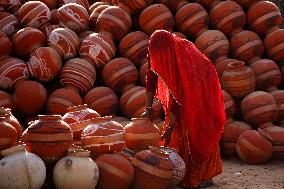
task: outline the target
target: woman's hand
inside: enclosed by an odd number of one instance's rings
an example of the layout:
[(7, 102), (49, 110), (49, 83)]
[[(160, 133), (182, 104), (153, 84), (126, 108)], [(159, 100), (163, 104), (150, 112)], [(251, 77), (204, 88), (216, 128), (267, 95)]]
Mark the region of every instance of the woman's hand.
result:
[(153, 113), (152, 107), (146, 107), (144, 110), (144, 111), (141, 116), (141, 118), (148, 118), (150, 121), (152, 119)]

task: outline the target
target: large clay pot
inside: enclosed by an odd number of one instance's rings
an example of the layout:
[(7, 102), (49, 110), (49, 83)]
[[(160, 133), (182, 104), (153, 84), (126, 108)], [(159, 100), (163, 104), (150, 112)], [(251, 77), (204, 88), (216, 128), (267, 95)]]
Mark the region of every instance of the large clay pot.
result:
[(99, 177), (99, 170), (97, 165), (90, 157), (89, 159), (90, 152), (86, 150), (72, 149), (68, 149), (68, 155), (57, 162), (53, 170), (53, 180), (55, 185), (57, 189), (93, 189), (96, 187)]
[(25, 145), (16, 146), (8, 149), (1, 152), (1, 155), (5, 157), (0, 160), (1, 167), (0, 168), (0, 189), (13, 189), (17, 188), (26, 189), (39, 189), (43, 186), (46, 176), (46, 168), (44, 162), (36, 155), (32, 153), (25, 151)]
[(89, 25), (91, 30), (96, 31), (96, 26), (97, 20), (99, 16), (105, 9), (109, 7), (109, 5), (101, 5), (97, 7), (91, 12), (91, 14), (89, 20)]
[(146, 76), (148, 68), (148, 63), (147, 61), (145, 62), (144, 63), (140, 68), (139, 71), (139, 79), (141, 86), (145, 87), (146, 85)]
[(149, 146), (154, 146), (158, 147), (161, 138), (159, 129), (155, 124), (150, 122), (147, 118), (131, 118), (132, 122), (128, 124), (124, 127), (125, 135), (125, 143), (126, 147), (135, 152), (140, 152), (138, 151), (149, 149)]
[(93, 86), (96, 80), (96, 70), (92, 64), (85, 60), (84, 59), (74, 58), (66, 62), (62, 70), (60, 77), (60, 82), (63, 87), (72, 89), (80, 94), (86, 94)]
[(165, 189), (169, 186), (172, 175), (173, 167), (174, 169), (173, 165), (169, 159), (169, 153), (157, 147), (153, 147), (151, 146), (150, 145), (149, 150), (146, 150), (138, 152), (132, 160), (132, 164), (134, 165), (135, 171), (135, 175), (134, 180), (132, 185), (134, 189), (153, 189), (151, 188), (160, 189)]
[(117, 96), (111, 88), (100, 86), (102, 87), (96, 87), (89, 91), (84, 97), (84, 103), (88, 104), (88, 106), (96, 111), (102, 116), (112, 115), (116, 115), (118, 113), (119, 109), (119, 100)]
[(172, 12), (177, 12), (180, 8), (188, 3), (188, 0), (154, 0), (155, 3), (162, 4), (166, 5)]
[[(21, 8), (22, 4), (21, 0), (7, 0), (4, 2), (7, 2), (6, 7), (5, 6), (6, 11), (10, 13), (16, 15), (14, 16), (18, 16), (19, 9)], [(3, 6), (3, 5), (4, 4), (0, 5)]]
[(114, 6), (109, 6), (103, 11), (102, 12), (99, 16), (96, 23), (96, 31), (99, 33), (105, 34), (109, 36), (114, 40), (116, 41), (120, 41), (129, 31), (130, 30), (132, 25), (132, 21), (130, 16), (126, 11), (121, 8)]
[(20, 21), (21, 19), (21, 25), (27, 27), (27, 26), (30, 27), (36, 28), (40, 30), (49, 25), (50, 18), (51, 14), (49, 8), (43, 3), (39, 1), (29, 1), (24, 4), (23, 4), (19, 10), (18, 17)]
[(214, 9), (212, 8), (217, 5), (219, 2), (220, 4), (220, 0), (195, 0), (195, 2), (200, 4), (205, 8), (208, 10)]
[(73, 31), (67, 28), (59, 28), (54, 30), (53, 30), (48, 37), (48, 46), (53, 48), (66, 60), (70, 59), (75, 57), (79, 49), (79, 45), (80, 45), (79, 39), (76, 33)]
[(15, 110), (15, 108), (12, 96), (8, 93), (4, 91), (0, 91), (0, 107), (2, 107), (10, 109), (13, 111)]
[(200, 4), (196, 3), (188, 3), (184, 5), (183, 5), (177, 12), (175, 16), (175, 20), (177, 28), (183, 33), (187, 35), (193, 35), (196, 37), (200, 36), (201, 34), (202, 33), (208, 30), (209, 21), (209, 17), (206, 11)]
[(236, 149), (238, 154), (242, 161), (249, 164), (262, 164), (268, 161), (271, 157), (273, 152), (273, 148), (271, 142), (271, 140), (259, 132), (254, 130), (248, 130), (246, 131), (245, 131), (240, 135), (236, 144)]
[(174, 27), (175, 23), (174, 17), (171, 12), (165, 5), (161, 4), (153, 4), (144, 9), (141, 13), (139, 17), (139, 25), (142, 30), (149, 35), (150, 35), (155, 32), (154, 31), (162, 29), (165, 30), (172, 31)]
[(15, 33), (19, 28), (20, 27), (18, 19), (13, 15), (6, 12), (0, 12), (0, 31), (4, 33), (8, 36), (9, 36)]
[(218, 76), (220, 79), (224, 71), (228, 70), (229, 68), (228, 64), (229, 65), (231, 63), (237, 62), (241, 63), (243, 62), (236, 59), (233, 59), (227, 58), (221, 61), (216, 64), (215, 63), (215, 68), (218, 74)]
[(103, 72), (103, 78), (105, 82), (108, 86), (114, 90), (119, 93), (123, 93), (129, 89), (135, 86), (136, 83), (138, 79), (138, 72), (135, 66), (129, 59), (125, 58), (121, 57), (123, 58), (116, 58), (112, 60), (104, 67)]
[(110, 3), (103, 1), (105, 2), (101, 1), (98, 1), (94, 3), (90, 6), (89, 11), (90, 16), (94, 10), (101, 5), (110, 5)]
[(249, 67), (245, 66), (245, 62), (233, 62), (228, 65), (229, 69), (223, 72), (220, 82), (221, 82), (222, 89), (223, 89), (229, 93), (232, 97), (240, 98), (245, 96), (255, 90), (255, 77), (254, 73)]
[(282, 22), (282, 18), (281, 13), (279, 9), (274, 3), (267, 1), (261, 1), (255, 3), (248, 9), (247, 14), (247, 20), (248, 24), (252, 30), (253, 30), (261, 36), (267, 35), (267, 34), (272, 32), (273, 31), (278, 29)]
[(0, 118), (0, 151), (7, 149), (16, 145), (17, 139), (17, 131), (11, 124), (6, 121), (7, 119), (6, 117), (2, 116)]
[(277, 63), (281, 65), (283, 64), (284, 56), (284, 29), (279, 29), (269, 34), (265, 37), (264, 42), (266, 53), (269, 58), (273, 60)]
[(134, 169), (130, 162), (124, 157), (118, 154), (103, 154), (96, 159), (96, 162), (99, 168), (100, 176), (98, 185), (100, 189), (127, 189), (130, 185), (133, 179), (134, 175)]
[(65, 4), (74, 3), (78, 4), (82, 6), (87, 10), (89, 10), (90, 4), (89, 6), (89, 1), (87, 0), (58, 0), (60, 6), (63, 6)]
[(10, 110), (11, 109), (5, 109), (7, 108), (0, 107), (0, 117), (5, 117), (4, 121), (10, 124), (16, 129), (17, 133), (17, 139), (20, 139), (21, 136), (23, 131), (22, 132), (22, 127), (16, 117), (14, 117)]
[(3, 59), (9, 55), (12, 51), (12, 44), (7, 35), (4, 33), (0, 31), (0, 60)]
[(136, 15), (138, 14), (144, 9), (152, 4), (153, 0), (121, 0), (112, 0), (112, 4), (119, 7), (123, 9), (130, 15)]
[(250, 6), (259, 1), (262, 1), (260, 0), (236, 0), (236, 2), (237, 2), (245, 9), (249, 8)]
[(242, 30), (246, 23), (246, 15), (244, 11), (240, 5), (233, 1), (227, 0), (220, 3), (215, 6), (210, 11), (210, 22), (212, 26), (221, 31), (227, 36), (231, 37)]
[(281, 82), (281, 74), (280, 70), (278, 66), (274, 61), (267, 59), (262, 59), (252, 63), (249, 67), (252, 69), (255, 75), (256, 81), (256, 89), (259, 90), (270, 92), (277, 89)]
[(84, 104), (83, 103), (83, 101), (79, 94), (74, 91), (70, 89), (61, 88), (52, 92), (49, 97), (47, 103), (46, 108), (48, 113), (51, 114), (58, 114), (63, 115), (68, 112), (66, 108)]
[(54, 163), (67, 154), (67, 149), (71, 147), (73, 140), (72, 132), (70, 126), (66, 122), (62, 121), (62, 117), (59, 115), (38, 115), (39, 119), (31, 124), (24, 132), (22, 136), (23, 142), (27, 145), (26, 150), (30, 152), (38, 155), (47, 163)]
[(249, 31), (245, 30), (238, 33), (230, 39), (231, 53), (232, 57), (239, 60), (249, 63), (251, 63), (259, 59), (262, 55), (264, 51), (264, 46), (262, 41), (257, 34), (251, 31)]
[(204, 54), (215, 64), (218, 62), (222, 61), (224, 59), (228, 56), (230, 48), (230, 45), (228, 40), (224, 34), (218, 30), (209, 30), (204, 32), (196, 39), (195, 43), (196, 47)]
[(233, 99), (229, 93), (228, 93), (224, 90), (222, 90), (222, 92), (224, 103), (225, 108), (226, 116), (227, 123), (231, 122), (234, 115), (236, 111), (236, 105)]
[(95, 33), (86, 37), (81, 44), (80, 49), (80, 57), (87, 60), (88, 61), (94, 65), (95, 67), (100, 69), (104, 67), (109, 61), (113, 59), (115, 55), (116, 49), (115, 45), (111, 38), (106, 35), (99, 33)]
[(271, 94), (261, 91), (255, 91), (248, 95), (242, 100), (241, 105), (241, 109), (244, 120), (251, 125), (260, 128), (264, 128), (272, 125), (272, 121), (273, 123), (277, 118), (278, 111), (276, 102), (274, 98)]
[(284, 90), (275, 90), (269, 93), (274, 97), (274, 98), (276, 102), (278, 111), (277, 122), (279, 122), (280, 125), (283, 125), (284, 123)]

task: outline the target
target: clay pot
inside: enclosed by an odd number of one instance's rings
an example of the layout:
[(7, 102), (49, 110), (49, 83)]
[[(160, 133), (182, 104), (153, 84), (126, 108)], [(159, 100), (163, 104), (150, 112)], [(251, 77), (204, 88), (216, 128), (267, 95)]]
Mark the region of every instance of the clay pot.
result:
[(210, 22), (213, 27), (221, 31), (227, 36), (231, 37), (242, 30), (244, 27), (246, 23), (246, 15), (244, 11), (241, 6), (237, 3), (233, 1), (228, 0), (220, 3), (215, 6), (210, 11)]
[(43, 186), (46, 176), (46, 168), (44, 162), (36, 155), (32, 153), (25, 151), (25, 145), (19, 145), (8, 149), (1, 152), (1, 155), (5, 157), (0, 160), (1, 167), (0, 168), (0, 188), (3, 189), (21, 188), (22, 189), (39, 189)]
[(0, 115), (1, 116), (0, 119), (0, 151), (7, 149), (16, 145), (17, 139), (17, 131), (11, 124), (7, 122), (7, 118), (3, 116)]
[(90, 90), (84, 97), (84, 103), (88, 104), (88, 106), (98, 112), (101, 116), (114, 115), (118, 112), (119, 108), (119, 100), (117, 96), (111, 88), (100, 86), (102, 87), (96, 87)]
[(125, 147), (121, 150), (123, 151), (117, 152), (115, 152), (115, 154), (119, 154), (119, 155), (124, 157), (130, 161), (128, 162), (131, 162), (135, 154), (133, 151)]
[(231, 53), (232, 57), (239, 60), (249, 63), (251, 63), (257, 60), (259, 60), (262, 55), (264, 51), (264, 46), (262, 41), (257, 34), (251, 31), (241, 31), (234, 36), (230, 39)]
[(52, 92), (49, 97), (47, 103), (46, 108), (48, 113), (51, 114), (58, 114), (63, 115), (68, 112), (66, 108), (80, 105), (84, 104), (83, 103), (83, 101), (79, 94), (74, 91), (70, 89), (61, 88)]
[(102, 33), (107, 35), (111, 37), (112, 39), (116, 41), (120, 41), (129, 31), (132, 25), (132, 21), (130, 15), (124, 10), (118, 7), (114, 6), (109, 6), (103, 11), (102, 11), (97, 20), (96, 25), (96, 30), (98, 33)]
[(261, 0), (236, 0), (236, 2), (237, 2), (245, 9), (249, 8), (250, 6), (259, 1)]
[(145, 87), (146, 85), (146, 76), (148, 68), (148, 62), (146, 62), (140, 67), (139, 72), (139, 79), (141, 86)]
[(263, 91), (270, 92), (277, 89), (281, 82), (281, 74), (280, 70), (278, 66), (274, 61), (267, 59), (262, 59), (252, 63), (249, 67), (252, 69), (255, 75), (256, 81), (256, 89), (259, 90)]
[(58, 16), (60, 23), (66, 26), (70, 29), (77, 33), (79, 33), (87, 30), (88, 29), (89, 19), (88, 11), (82, 6), (78, 4), (74, 3), (69, 3), (62, 6), (58, 9)]
[(171, 12), (165, 5), (161, 4), (153, 4), (144, 9), (141, 13), (139, 17), (139, 25), (140, 27), (146, 34), (150, 35), (155, 32), (154, 31), (163, 29), (164, 30), (172, 31), (174, 27), (175, 23), (175, 21), (174, 17)]
[(275, 90), (269, 93), (274, 97), (274, 98), (276, 102), (278, 111), (277, 121), (281, 124), (279, 125), (283, 125), (284, 121), (284, 90)]
[(119, 46), (119, 51), (122, 56), (127, 58), (131, 60), (134, 64), (140, 67), (145, 61), (147, 58), (148, 48), (149, 36), (143, 32), (139, 31), (135, 31), (128, 34), (120, 41)]
[(273, 31), (278, 29), (282, 22), (282, 18), (281, 13), (277, 6), (273, 3), (268, 1), (261, 1), (255, 3), (248, 9), (247, 14), (247, 22), (251, 29), (261, 36), (267, 35)]
[(58, 25), (50, 25), (46, 27), (45, 27), (42, 31), (45, 35), (47, 39), (48, 39), (48, 38), (52, 31), (58, 28), (62, 28), (64, 26)]
[(8, 93), (4, 91), (0, 91), (0, 107), (2, 107), (10, 109), (13, 111), (15, 110), (15, 108), (12, 96)]
[(16, 129), (17, 133), (17, 139), (20, 139), (21, 136), (23, 131), (22, 132), (22, 127), (18, 121), (12, 114), (10, 109), (6, 109), (1, 106), (0, 109), (0, 117), (5, 117), (4, 121), (10, 124)]
[(188, 3), (184, 5), (177, 11), (177, 12), (175, 16), (175, 21), (178, 28), (181, 32), (187, 35), (193, 35), (196, 37), (200, 36), (201, 34), (202, 33), (208, 30), (209, 18), (209, 17), (206, 11), (200, 4), (196, 3)]
[(222, 92), (224, 103), (225, 108), (226, 116), (227, 123), (232, 121), (232, 119), (236, 111), (236, 105), (233, 99), (229, 93), (228, 93), (224, 90), (222, 90)]
[(57, 0), (39, 0), (42, 2), (51, 10), (55, 8), (56, 8), (57, 4)]
[(229, 53), (230, 47), (229, 41), (223, 33), (217, 30), (209, 30), (204, 32), (196, 39), (195, 43), (196, 47), (204, 54), (215, 64), (221, 61), (227, 57)]
[(67, 28), (59, 28), (54, 30), (53, 30), (48, 37), (48, 46), (53, 48), (66, 60), (68, 60), (75, 57), (79, 49), (79, 45), (80, 45), (79, 39), (76, 33), (71, 30)]
[(93, 65), (87, 61), (82, 59), (77, 58), (73, 58), (66, 62), (62, 70), (60, 77), (60, 82), (63, 87), (72, 89), (80, 94), (86, 94), (93, 86), (96, 80), (96, 71)]
[[(7, 1), (6, 8), (5, 6), (6, 11), (12, 14), (17, 17), (18, 15), (19, 9), (21, 8), (22, 4), (21, 0), (5, 0), (6, 3)], [(2, 3), (1, 7), (3, 5)]]
[(129, 188), (134, 176), (134, 169), (130, 162), (124, 157), (118, 154), (103, 154), (97, 158), (95, 162), (96, 162), (99, 168), (100, 176), (98, 185), (100, 189), (113, 189), (111, 188), (120, 189), (124, 189)]
[(125, 135), (125, 143), (126, 147), (135, 152), (140, 152), (138, 151), (149, 149), (149, 146), (154, 146), (158, 147), (161, 138), (159, 129), (158, 128), (155, 124), (151, 123), (148, 119), (144, 118), (131, 118), (132, 122), (128, 124), (124, 127)]
[(171, 11), (171, 12), (175, 12), (174, 13), (178, 11), (180, 8), (188, 3), (188, 0), (177, 0), (179, 1), (173, 0), (155, 0), (153, 1), (157, 4), (163, 4), (167, 6)]
[(87, 0), (57, 0), (59, 1), (59, 5), (62, 6), (66, 4), (73, 3), (74, 3), (78, 4), (82, 6), (87, 10), (89, 10), (90, 4), (89, 6), (89, 1)]
[(31, 27), (36, 28), (40, 30), (49, 25), (50, 18), (51, 14), (49, 8), (43, 3), (39, 1), (29, 1), (24, 4), (23, 4), (19, 10), (18, 17), (20, 21), (21, 19), (21, 25), (27, 27)]
[(90, 152), (86, 150), (72, 149), (68, 149), (68, 155), (57, 162), (54, 168), (53, 173), (53, 180), (55, 185), (57, 189), (93, 189), (96, 187), (99, 177), (99, 170), (97, 165), (90, 157), (89, 159)]
[(248, 95), (242, 100), (241, 105), (241, 109), (244, 120), (251, 125), (260, 128), (264, 128), (272, 125), (272, 121), (273, 123), (277, 118), (278, 113), (277, 106), (276, 102), (274, 98), (271, 94), (261, 91), (255, 91)]
[(57, 161), (63, 157), (67, 154), (67, 149), (71, 147), (73, 140), (72, 132), (70, 126), (66, 122), (62, 121), (62, 117), (59, 115), (38, 115), (39, 119), (31, 124), (24, 132), (22, 136), (23, 142), (27, 145), (26, 150), (30, 152), (38, 155), (47, 163), (52, 163)]
[(112, 4), (121, 8), (125, 10), (128, 14), (132, 16), (132, 15), (136, 15), (138, 14), (144, 9), (152, 4), (153, 0), (141, 0), (143, 1), (137, 0), (112, 0)]
[(104, 11), (107, 7), (108, 9), (109, 5), (100, 5), (94, 9), (91, 13), (89, 20), (89, 25), (91, 30), (96, 31), (96, 26), (97, 20), (102, 11)]
[(102, 69), (109, 61), (113, 59), (115, 55), (116, 49), (115, 45), (111, 38), (106, 35), (99, 33), (93, 33), (85, 38), (81, 44), (80, 49), (80, 56), (81, 58), (86, 60), (93, 64), (97, 69)]
[(12, 52), (12, 44), (8, 37), (7, 37), (5, 33), (1, 32), (0, 33), (0, 59), (2, 59), (7, 56)]
[(119, 93), (122, 93), (126, 91), (135, 85), (138, 79), (138, 72), (135, 66), (129, 59), (125, 58), (116, 58), (107, 63), (104, 68), (102, 73), (104, 81), (107, 85), (108, 86), (114, 90)]
[(80, 43), (81, 44), (85, 38), (89, 36), (91, 34), (96, 33), (92, 31), (85, 31), (79, 34), (78, 35)]
[(20, 27), (18, 19), (13, 15), (6, 12), (0, 12), (0, 31), (4, 33), (8, 36), (9, 36), (15, 33), (19, 28)]
[(85, 103), (84, 105), (81, 105), (67, 108), (67, 112), (68, 111), (63, 117), (63, 121), (65, 121), (70, 127), (72, 131), (73, 135), (73, 139), (77, 141), (80, 140), (81, 140), (81, 136), (82, 132), (87, 126), (87, 125), (85, 121), (90, 119), (100, 117), (100, 115), (95, 111), (89, 108), (88, 107)]
[(254, 130), (248, 130), (246, 131), (245, 131), (240, 135), (236, 144), (236, 149), (238, 154), (242, 161), (248, 164), (262, 164), (266, 162), (271, 158), (273, 151), (272, 145), (270, 139), (263, 135), (259, 132)]
[(283, 64), (284, 54), (284, 29), (279, 29), (269, 34), (265, 37), (264, 42), (266, 53), (268, 57), (276, 62), (281, 65)]
[(110, 5), (110, 3), (103, 1), (105, 2), (99, 1), (94, 3), (90, 6), (89, 11), (90, 16), (94, 10), (101, 5)]
[(232, 97), (240, 98), (245, 96), (255, 90), (255, 77), (254, 73), (249, 67), (245, 66), (245, 62), (233, 62), (228, 65), (229, 69), (223, 72), (223, 73), (220, 80), (222, 88), (223, 89), (229, 93)]
[(133, 159), (132, 160), (132, 164), (134, 165), (135, 171), (135, 176), (132, 185), (134, 189), (148, 189), (152, 188), (159, 189), (166, 189), (169, 185), (171, 180), (173, 168), (174, 168), (173, 165), (169, 159), (169, 153), (157, 147), (153, 147), (151, 146), (150, 145), (149, 150), (145, 150), (137, 153)]
[(231, 63), (237, 62), (241, 63), (243, 62), (236, 59), (233, 59), (227, 58), (215, 64), (215, 68), (218, 74), (218, 76), (220, 79), (224, 71), (228, 70), (229, 69), (228, 65)]

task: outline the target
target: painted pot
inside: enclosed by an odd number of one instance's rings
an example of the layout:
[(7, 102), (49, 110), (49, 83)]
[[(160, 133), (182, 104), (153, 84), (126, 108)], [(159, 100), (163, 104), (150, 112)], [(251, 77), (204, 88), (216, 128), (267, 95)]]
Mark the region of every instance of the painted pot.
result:
[(9, 13), (5, 12), (0, 12), (0, 31), (4, 33), (8, 36), (10, 36), (15, 33), (16, 33), (16, 31), (20, 28), (19, 21), (16, 16), (13, 15)]
[(2, 116), (3, 117), (0, 117), (0, 150), (5, 150), (16, 145), (17, 139), (17, 131), (11, 124), (7, 122), (7, 118)]

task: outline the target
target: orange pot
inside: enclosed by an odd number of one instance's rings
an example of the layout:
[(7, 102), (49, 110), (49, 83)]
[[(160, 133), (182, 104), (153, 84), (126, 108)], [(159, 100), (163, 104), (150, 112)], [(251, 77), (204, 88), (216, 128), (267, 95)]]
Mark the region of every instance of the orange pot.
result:
[(78, 4), (82, 6), (87, 10), (89, 10), (90, 4), (89, 6), (89, 1), (87, 0), (58, 0), (59, 5), (60, 7), (66, 4), (70, 3), (74, 3)]
[(94, 9), (91, 13), (89, 20), (89, 25), (91, 30), (96, 31), (96, 26), (97, 20), (99, 16), (105, 9), (109, 7), (109, 5), (102, 4), (104, 5), (100, 5)]
[(274, 98), (276, 102), (278, 111), (277, 122), (281, 125), (283, 125), (284, 123), (284, 90), (275, 90), (269, 93), (274, 97)]
[(233, 121), (232, 120), (232, 119), (236, 111), (236, 105), (232, 97), (231, 97), (229, 93), (228, 93), (224, 90), (222, 90), (222, 93), (224, 101), (225, 110), (226, 114), (226, 118), (227, 122)]
[(17, 141), (17, 132), (15, 128), (10, 124), (7, 122), (6, 121), (7, 118), (3, 117), (0, 117), (0, 149), (1, 151), (12, 147), (16, 145)]
[(12, 34), (16, 33), (16, 32), (20, 27), (18, 18), (11, 14), (6, 12), (0, 12), (0, 31), (4, 33), (8, 36), (12, 35)]
[(6, 109), (2, 107), (0, 107), (0, 117), (6, 118), (2, 120), (10, 124), (16, 129), (17, 133), (17, 140), (19, 140), (21, 136), (23, 131), (22, 132), (22, 127), (17, 119), (17, 118), (14, 117), (11, 112), (10, 109)]
[(112, 0), (112, 4), (119, 7), (123, 9), (130, 15), (136, 15), (138, 14), (144, 9), (152, 4), (153, 0), (121, 0)]
[(183, 6), (188, 3), (188, 0), (155, 0), (155, 3), (162, 4), (166, 5), (172, 12), (176, 12)]
[(269, 34), (265, 37), (264, 42), (266, 53), (268, 57), (276, 62), (277, 64), (282, 65), (284, 61), (284, 29), (279, 29)]

